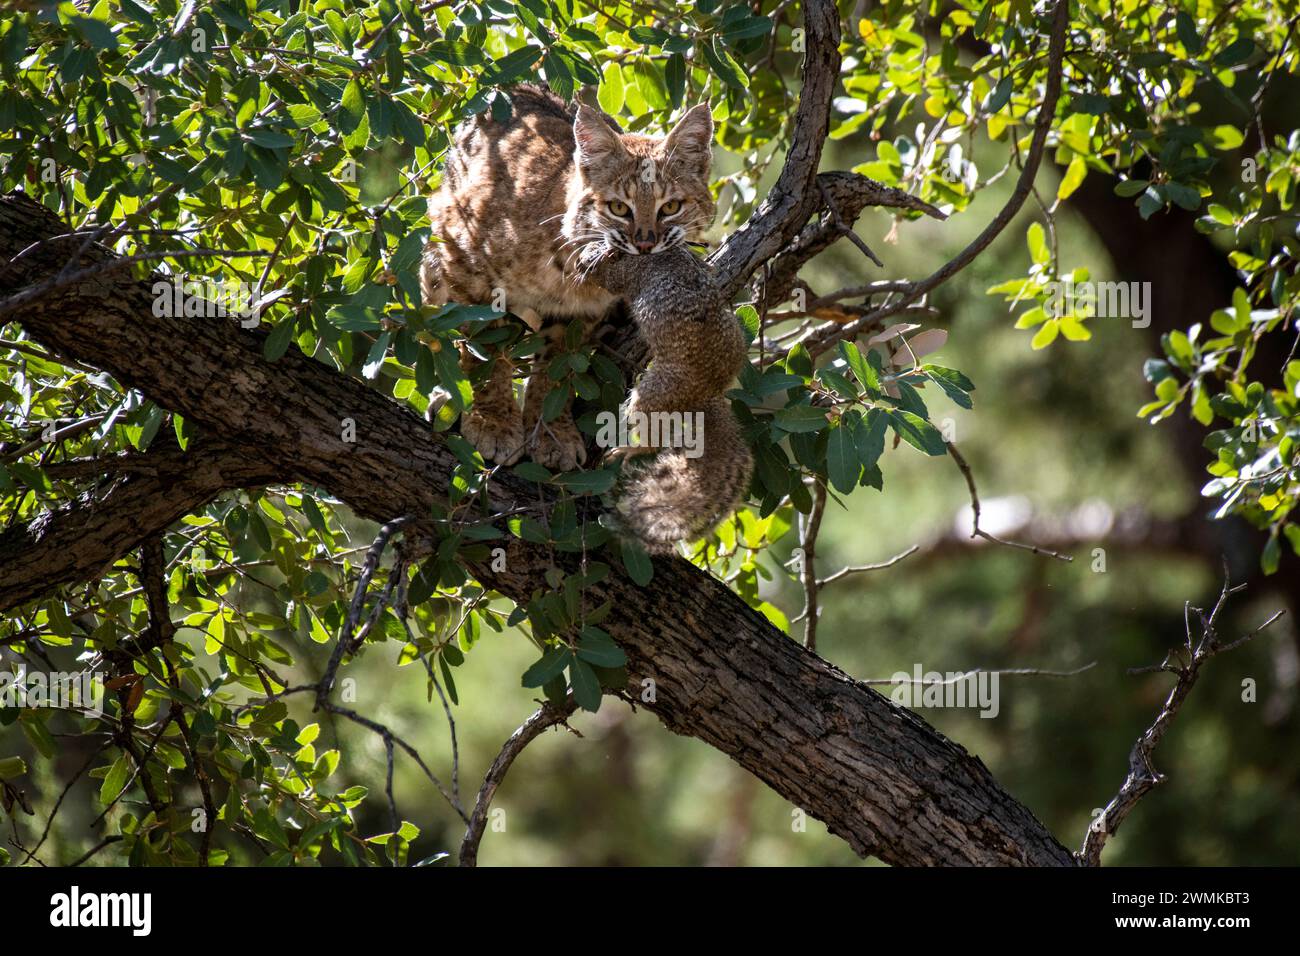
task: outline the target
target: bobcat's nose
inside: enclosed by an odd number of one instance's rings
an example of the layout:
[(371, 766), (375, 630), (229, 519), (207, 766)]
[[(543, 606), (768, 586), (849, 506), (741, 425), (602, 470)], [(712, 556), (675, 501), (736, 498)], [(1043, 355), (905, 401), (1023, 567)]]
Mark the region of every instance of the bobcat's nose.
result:
[(656, 246), (656, 237), (653, 231), (646, 233), (639, 229), (635, 232), (634, 243), (639, 252), (646, 253), (650, 252)]

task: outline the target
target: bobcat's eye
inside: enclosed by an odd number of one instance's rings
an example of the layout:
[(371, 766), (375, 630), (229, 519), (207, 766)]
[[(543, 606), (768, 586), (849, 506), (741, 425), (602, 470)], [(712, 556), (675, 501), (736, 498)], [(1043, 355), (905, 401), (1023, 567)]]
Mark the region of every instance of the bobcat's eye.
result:
[(631, 211), (629, 206), (620, 200), (614, 200), (606, 204), (609, 212), (618, 217), (624, 218), (628, 216)]
[(672, 199), (667, 201), (660, 205), (658, 212), (659, 217), (671, 216), (679, 212), (682, 206), (681, 201), (676, 199)]

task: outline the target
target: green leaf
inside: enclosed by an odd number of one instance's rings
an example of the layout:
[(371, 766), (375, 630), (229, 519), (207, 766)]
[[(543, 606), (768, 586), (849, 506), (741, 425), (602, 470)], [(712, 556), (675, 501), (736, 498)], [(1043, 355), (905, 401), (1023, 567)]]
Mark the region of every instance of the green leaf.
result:
[(757, 338), (760, 327), (760, 317), (756, 309), (751, 305), (742, 305), (736, 311), (736, 316), (744, 331), (747, 345), (751, 343)]
[(684, 102), (686, 85), (686, 64), (683, 55), (675, 52), (671, 54), (664, 68), (664, 77), (671, 103), (674, 108), (680, 108)]
[(527, 45), (491, 62), (481, 73), (480, 84), (495, 86), (504, 86), (524, 76), (543, 55), (543, 50), (537, 46)]
[(995, 114), (1008, 103), (1013, 91), (1013, 78), (1008, 75), (1001, 78), (989, 95), (984, 105), (984, 112), (988, 114)]
[(554, 479), (555, 483), (573, 492), (599, 495), (609, 491), (615, 483), (616, 474), (613, 470), (575, 471), (559, 475)]
[(1220, 204), (1212, 203), (1207, 206), (1207, 214), (1216, 222), (1222, 225), (1229, 226), (1233, 225), (1236, 220), (1234, 215), (1230, 209)]
[(573, 659), (572, 651), (566, 646), (549, 647), (542, 657), (527, 669), (522, 676), (521, 685), (526, 688), (536, 688), (542, 686), (565, 670)]
[(819, 431), (827, 427), (828, 422), (826, 409), (801, 404), (787, 407), (778, 411), (774, 417), (774, 424), (785, 431), (795, 433), (807, 433)]
[(553, 476), (548, 469), (534, 462), (526, 461), (515, 466), (511, 469), (514, 474), (525, 480), (535, 482), (550, 482)]
[(867, 412), (865, 419), (856, 423), (854, 430), (855, 443), (859, 460), (866, 471), (874, 470), (884, 449), (885, 438), (889, 425), (888, 417), (884, 409), (874, 408)]
[(1214, 57), (1214, 65), (1221, 68), (1233, 66), (1243, 62), (1251, 57), (1255, 50), (1255, 43), (1250, 37), (1240, 37)]
[(856, 486), (863, 467), (859, 459), (855, 437), (855, 422), (858, 414), (856, 410), (850, 410), (841, 420), (839, 424), (830, 431), (827, 448), (827, 461), (828, 475), (834, 488), (842, 494), (849, 494)]
[(926, 365), (922, 368), (927, 374), (945, 393), (953, 402), (963, 408), (969, 409), (973, 407), (973, 403), (968, 393), (974, 390), (974, 386), (966, 376), (957, 370), (935, 365)]
[(1181, 183), (1169, 182), (1163, 187), (1168, 198), (1177, 205), (1189, 211), (1196, 211), (1201, 203), (1201, 195), (1198, 189)]
[(1082, 184), (1087, 173), (1087, 168), (1082, 156), (1075, 155), (1071, 160), (1063, 177), (1058, 187), (1057, 198), (1061, 200), (1067, 199)]
[(1125, 198), (1129, 198), (1137, 195), (1147, 190), (1150, 184), (1148, 180), (1142, 179), (1129, 179), (1119, 182), (1114, 188), (1114, 193), (1118, 196)]
[(1060, 322), (1056, 319), (1050, 319), (1044, 323), (1031, 341), (1031, 346), (1035, 351), (1046, 347), (1052, 343), (1057, 337), (1060, 330)]
[(293, 138), (281, 132), (263, 128), (245, 130), (245, 135), (255, 144), (269, 148), (285, 148), (292, 147), (295, 142)]
[(106, 805), (112, 803), (123, 791), (128, 781), (130, 774), (130, 767), (127, 758), (124, 754), (112, 764), (101, 786), (100, 797), (101, 802)]
[(365, 101), (362, 88), (357, 79), (353, 78), (347, 84), (342, 95), (339, 116), (339, 124), (343, 134), (349, 134), (356, 130), (365, 115)]
[(1037, 264), (1044, 265), (1050, 261), (1050, 250), (1046, 240), (1045, 231), (1040, 222), (1034, 222), (1028, 227), (1026, 238), (1032, 261)]
[(879, 394), (881, 388), (879, 377), (873, 368), (866, 362), (856, 344), (850, 341), (840, 341), (839, 346), (839, 352), (851, 369), (861, 385), (870, 393)]
[(612, 60), (605, 65), (597, 93), (597, 100), (601, 109), (612, 116), (618, 113), (624, 106), (624, 84), (621, 68), (617, 61)]
[(593, 713), (599, 710), (602, 694), (599, 680), (591, 665), (582, 660), (574, 660), (569, 668), (570, 680), (575, 700), (583, 709)]
[(719, 39), (715, 38), (712, 42), (700, 42), (698, 46), (713, 73), (721, 79), (726, 86), (739, 90), (747, 89), (749, 84), (748, 76), (722, 46)]
[(1180, 41), (1189, 54), (1195, 55), (1201, 52), (1203, 44), (1197, 30), (1196, 23), (1193, 17), (1185, 11), (1179, 11), (1175, 17), (1176, 31)]
[(639, 543), (631, 538), (623, 538), (620, 542), (620, 555), (625, 569), (634, 582), (640, 586), (645, 587), (653, 578), (653, 565), (648, 555)]
[(931, 423), (910, 412), (892, 409), (889, 413), (889, 424), (900, 438), (927, 454), (933, 456), (946, 455), (947, 447), (942, 435)]
[(1268, 540), (1261, 555), (1261, 568), (1265, 575), (1272, 575), (1278, 570), (1280, 559), (1280, 540), (1275, 533)]
[(563, 413), (568, 400), (568, 389), (564, 386), (552, 387), (543, 400), (542, 407), (542, 418), (544, 422), (550, 422), (555, 420)]
[(264, 341), (263, 350), (264, 358), (268, 361), (274, 362), (284, 355), (292, 338), (297, 320), (291, 315), (278, 322)]
[(588, 625), (582, 629), (578, 641), (577, 657), (597, 667), (612, 668), (624, 666), (627, 662), (626, 654), (608, 633), (597, 627)]
[(362, 369), (362, 376), (368, 379), (374, 379), (377, 375), (383, 364), (390, 342), (390, 332), (383, 332), (371, 346)]

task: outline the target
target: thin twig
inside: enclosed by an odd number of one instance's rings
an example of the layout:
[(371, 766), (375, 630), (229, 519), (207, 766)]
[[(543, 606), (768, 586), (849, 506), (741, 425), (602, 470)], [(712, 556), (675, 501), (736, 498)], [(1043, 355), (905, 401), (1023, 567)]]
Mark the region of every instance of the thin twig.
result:
[[(409, 516), (402, 516), (382, 526), (368, 552), (341, 632), (325, 671), (317, 686), (316, 710), (325, 705), (332, 690), (338, 669), (345, 654), (355, 652), (360, 643), (354, 638), (358, 620), (373, 577), (388, 543), (393, 534), (411, 520)], [(380, 612), (385, 604), (382, 600), (376, 610)], [(391, 592), (391, 583), (386, 595)], [(366, 636), (363, 631), (361, 641)]]
[(990, 542), (1024, 550), (1066, 562), (1073, 562), (1072, 557), (1039, 546), (1006, 540), (993, 535), (980, 528), (981, 505), (971, 468), (959, 451), (955, 443), (947, 442), (947, 449), (966, 480), (971, 500), (972, 513), (973, 511), (971, 538), (981, 538)]
[(819, 586), (815, 576), (815, 559), (816, 543), (825, 510), (827, 492), (824, 484), (814, 481), (814, 493), (812, 510), (807, 518), (801, 544), (803, 552), (803, 563), (802, 574), (805, 598), (805, 605), (801, 615), (806, 618), (804, 633), (804, 646), (812, 651), (816, 651), (816, 630), (819, 616), (818, 599)]
[[(814, 585), (817, 591), (831, 583), (853, 574), (885, 569), (891, 567), (919, 550), (920, 545), (914, 545), (905, 551), (883, 562), (872, 564), (846, 567), (826, 578), (817, 580)], [(808, 613), (808, 605), (795, 617), (790, 620), (792, 624), (805, 619)], [(805, 561), (807, 560), (805, 547)]]
[(70, 867), (76, 867), (86, 862), (99, 852), (108, 846), (115, 843), (120, 842), (125, 838), (121, 835), (112, 835), (106, 837), (84, 854), (68, 865)]
[(992, 669), (976, 668), (936, 680), (908, 678), (886, 678), (868, 679), (860, 682), (869, 685), (894, 685), (903, 683), (927, 686), (946, 686), (955, 684), (981, 674), (1004, 676), (1038, 676), (1064, 678), (1076, 676), (1097, 666), (1095, 661), (1072, 670), (1064, 671), (1028, 668)]

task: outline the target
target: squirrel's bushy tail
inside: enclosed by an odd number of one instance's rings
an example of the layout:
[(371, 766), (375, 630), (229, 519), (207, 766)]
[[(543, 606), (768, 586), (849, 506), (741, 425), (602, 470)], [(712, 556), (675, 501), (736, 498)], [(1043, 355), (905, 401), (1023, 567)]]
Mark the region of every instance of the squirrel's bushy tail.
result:
[(702, 455), (690, 458), (682, 447), (663, 448), (654, 459), (640, 464), (634, 459), (626, 464), (616, 498), (621, 527), (652, 554), (674, 553), (676, 543), (701, 536), (734, 510), (746, 493), (753, 466), (752, 455), (727, 400), (720, 398), (709, 400), (703, 409)]

